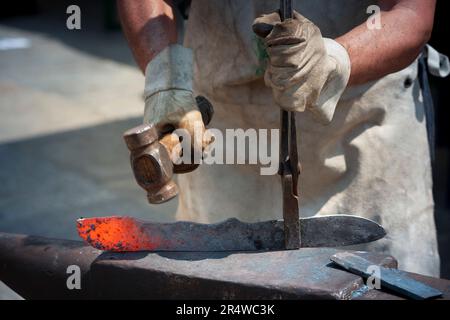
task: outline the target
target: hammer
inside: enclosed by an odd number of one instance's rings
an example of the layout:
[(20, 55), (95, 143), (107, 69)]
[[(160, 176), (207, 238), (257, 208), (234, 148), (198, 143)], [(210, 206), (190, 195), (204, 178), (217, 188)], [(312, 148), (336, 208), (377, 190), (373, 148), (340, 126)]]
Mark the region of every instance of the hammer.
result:
[[(160, 134), (154, 125), (144, 124), (125, 131), (123, 136), (126, 144), (130, 152), (130, 160), (133, 173), (137, 182), (143, 189), (147, 191), (147, 197), (150, 204), (158, 204), (166, 202), (178, 195), (178, 187), (172, 178), (174, 173), (187, 173), (196, 169), (200, 165), (195, 163), (189, 164), (180, 164), (174, 165), (170, 157), (172, 152), (170, 144), (166, 143), (161, 143), (160, 140), (164, 140), (170, 135), (167, 135), (160, 139)], [(214, 110), (210, 102), (204, 96), (196, 96), (197, 105), (202, 115), (202, 119), (205, 125), (209, 124), (212, 118)]]

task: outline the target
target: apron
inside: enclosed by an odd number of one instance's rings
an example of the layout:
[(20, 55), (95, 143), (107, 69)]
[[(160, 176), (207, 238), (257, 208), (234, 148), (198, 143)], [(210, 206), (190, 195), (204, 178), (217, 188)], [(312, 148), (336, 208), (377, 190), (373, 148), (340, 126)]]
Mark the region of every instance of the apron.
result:
[[(399, 268), (427, 275), (439, 276), (439, 260), (433, 211), (431, 167), (424, 106), (418, 76), (418, 65), (417, 61), (405, 69), (368, 84), (348, 88), (337, 107), (332, 123), (326, 126), (316, 123), (308, 112), (297, 114), (298, 146), (302, 170), (299, 187), (301, 216), (340, 214), (354, 214), (371, 219), (383, 225), (388, 234), (383, 240), (356, 247), (364, 250), (392, 254), (399, 262)], [(261, 14), (276, 11), (280, 1), (270, 0), (193, 0), (185, 33), (185, 46), (193, 49), (195, 64), (195, 93), (208, 97), (214, 106), (215, 114), (210, 126), (224, 131), (228, 128), (279, 129), (279, 109), (273, 101), (271, 90), (265, 86), (263, 79), (265, 58), (261, 43), (253, 33), (251, 28), (254, 18)], [(250, 222), (282, 218), (282, 197), (279, 175), (261, 176), (259, 165), (201, 165), (195, 172), (177, 177), (181, 193), (176, 219), (211, 223), (234, 217)], [(372, 1), (358, 0), (305, 0), (295, 2), (296, 10), (318, 25), (324, 37), (334, 38), (347, 32), (367, 19), (366, 9)]]

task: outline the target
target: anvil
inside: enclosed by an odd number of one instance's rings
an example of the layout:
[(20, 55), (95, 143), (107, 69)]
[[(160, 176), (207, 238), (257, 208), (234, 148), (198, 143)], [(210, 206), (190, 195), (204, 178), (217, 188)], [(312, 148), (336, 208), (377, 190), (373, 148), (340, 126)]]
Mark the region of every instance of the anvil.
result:
[[(104, 252), (85, 245), (80, 241), (51, 239), (33, 236), (0, 233), (0, 280), (25, 298), (30, 299), (401, 299), (391, 291), (369, 290), (361, 277), (338, 268), (331, 263), (330, 257), (343, 250), (327, 248), (306, 248), (299, 250), (244, 252), (130, 252), (124, 253)], [(442, 291), (444, 300), (450, 298), (450, 281), (402, 272), (410, 277), (432, 286)], [(374, 264), (390, 268), (396, 268), (397, 264), (396, 260), (388, 255), (364, 252), (353, 252)], [(79, 266), (81, 290), (69, 290), (66, 283), (73, 273), (67, 271), (69, 266)]]

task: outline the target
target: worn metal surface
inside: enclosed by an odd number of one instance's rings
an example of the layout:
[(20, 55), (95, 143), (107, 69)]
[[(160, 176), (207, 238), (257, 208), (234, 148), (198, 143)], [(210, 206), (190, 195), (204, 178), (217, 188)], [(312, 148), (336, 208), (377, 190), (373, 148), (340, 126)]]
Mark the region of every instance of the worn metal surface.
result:
[(158, 140), (159, 136), (155, 125), (143, 124), (126, 131), (123, 136), (126, 143), (130, 151), (130, 161), (133, 173), (137, 182), (143, 189), (147, 191), (147, 198), (149, 203), (156, 204), (164, 203), (177, 196), (178, 192), (178, 187), (172, 179), (173, 175), (173, 165), (170, 156), (170, 151)]
[(285, 249), (297, 249), (302, 245), (301, 242), (303, 241), (299, 221), (298, 177), (299, 177), (297, 148), (296, 143), (296, 137), (295, 116), (285, 111), (281, 111), (280, 160), (280, 168), (279, 173), (281, 177), (282, 196), (285, 246)]
[[(450, 300), (450, 280), (440, 279), (413, 273), (401, 271), (405, 274), (411, 278), (426, 284), (439, 290), (444, 294), (440, 297), (436, 298), (438, 300)], [(385, 289), (381, 290), (369, 290), (362, 295), (353, 298), (356, 300), (403, 300), (408, 299), (392, 291)]]
[[(434, 288), (424, 284), (409, 277), (403, 272), (395, 269), (390, 269), (380, 266), (379, 267), (380, 275), (374, 274), (373, 276), (379, 279), (382, 287), (385, 287), (400, 294), (409, 298), (423, 300), (438, 297), (442, 295), (442, 292)], [(372, 276), (371, 272), (368, 272), (369, 268), (373, 263), (353, 253), (347, 252), (341, 252), (332, 256), (331, 260), (348, 271), (366, 278)]]
[[(147, 297), (151, 298), (190, 299), (347, 299), (353, 298), (353, 292), (363, 287), (362, 279), (352, 274), (329, 266), (329, 257), (339, 250), (327, 248), (305, 248), (307, 249), (246, 253), (207, 252), (125, 253), (105, 253), (92, 266), (93, 273), (101, 279), (97, 287), (103, 298), (110, 298), (111, 294), (125, 298), (138, 298)], [(388, 256), (364, 253), (359, 253), (375, 263), (395, 267), (396, 260)]]
[[(302, 238), (299, 220), (298, 178), (300, 173), (299, 169), (297, 145), (297, 137), (295, 113), (282, 110), (280, 112), (280, 125), (281, 129), (280, 142), (280, 164), (279, 173), (281, 177), (283, 212), (284, 229), (285, 245), (285, 249), (297, 249), (301, 247)], [(280, 0), (280, 4), (279, 8), (281, 21), (292, 18), (293, 14), (292, 0)]]
[(293, 11), (292, 0), (280, 0), (280, 17), (282, 21), (293, 17)]
[(331, 215), (329, 216), (318, 216), (300, 219), (300, 223), (302, 238), (302, 247), (338, 247), (371, 242), (382, 238), (387, 234), (382, 226), (369, 219), (351, 215)]
[[(65, 299), (89, 298), (94, 296), (93, 289), (90, 279), (90, 265), (102, 252), (86, 245), (79, 241), (59, 240), (32, 236), (6, 234), (0, 232), (0, 280), (26, 299), (53, 299), (57, 298)], [(66, 283), (68, 275), (67, 268), (71, 265), (79, 266), (82, 279), (82, 290), (68, 290)]]
[[(254, 223), (246, 223), (234, 218), (215, 224), (203, 224), (183, 221), (171, 223), (152, 223), (130, 217), (101, 217), (78, 219), (77, 224), (79, 235), (92, 246), (98, 249), (113, 251), (246, 251), (269, 250), (280, 250), (285, 249), (283, 221), (274, 220)], [(385, 234), (384, 229), (379, 225), (367, 219), (353, 216), (338, 215), (304, 218), (300, 220), (303, 247), (337, 247), (368, 242), (382, 238)]]
[[(386, 299), (397, 299), (401, 298), (391, 293), (368, 289), (363, 283), (362, 278), (333, 266), (329, 260), (331, 255), (336, 254), (340, 250), (327, 248), (310, 248), (286, 251), (241, 253), (231, 252), (168, 252), (102, 253), (77, 241), (59, 240), (28, 236), (4, 234), (0, 233), (0, 279), (26, 299), (68, 299), (72, 298), (87, 299), (97, 298), (104, 299), (215, 299)], [(81, 290), (69, 290), (65, 284), (70, 274), (66, 273), (68, 265), (78, 265), (81, 270)], [(362, 252), (356, 253), (375, 264), (387, 267), (396, 267), (396, 260), (389, 256)], [(411, 274), (407, 275), (433, 285), (443, 291), (446, 299), (450, 298), (450, 281)]]

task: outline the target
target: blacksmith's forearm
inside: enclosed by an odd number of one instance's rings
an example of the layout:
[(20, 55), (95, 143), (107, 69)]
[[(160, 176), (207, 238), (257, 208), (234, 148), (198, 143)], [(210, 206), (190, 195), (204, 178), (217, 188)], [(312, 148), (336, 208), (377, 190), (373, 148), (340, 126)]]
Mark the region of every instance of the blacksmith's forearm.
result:
[(176, 24), (172, 8), (172, 0), (117, 0), (118, 11), (125, 35), (131, 48), (136, 61), (143, 73), (149, 61), (162, 50), (169, 45), (177, 42)]
[(349, 85), (361, 84), (378, 79), (386, 75), (400, 70), (406, 67), (414, 61), (420, 53), (423, 47), (429, 39), (433, 25), (435, 5), (435, 0), (378, 0), (381, 8), (381, 29), (370, 30), (365, 23), (335, 40), (344, 46), (349, 53), (352, 68)]

